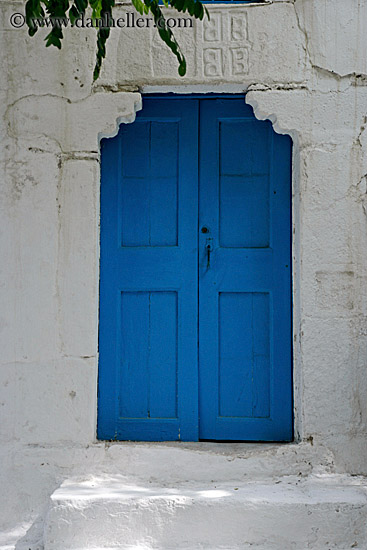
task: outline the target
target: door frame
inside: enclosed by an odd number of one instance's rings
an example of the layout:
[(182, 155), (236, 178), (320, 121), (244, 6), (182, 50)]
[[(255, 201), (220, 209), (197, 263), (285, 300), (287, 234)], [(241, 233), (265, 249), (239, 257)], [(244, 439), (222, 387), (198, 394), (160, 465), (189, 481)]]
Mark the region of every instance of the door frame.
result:
[[(295, 343), (301, 339), (294, 337), (295, 330), (294, 321), (294, 305), (295, 301), (294, 297), (295, 289), (294, 284), (295, 278), (295, 267), (297, 263), (294, 256), (294, 251), (295, 239), (299, 237), (295, 230), (294, 217), (294, 209), (295, 211), (294, 198), (295, 194), (293, 191), (295, 178), (294, 177), (294, 158), (295, 154), (294, 147), (294, 137), (285, 131), (284, 134), (290, 135), (292, 142), (292, 157), (291, 174), (290, 205), (291, 209), (290, 216), (290, 233), (291, 239), (290, 248), (291, 252), (290, 256), (291, 268), (290, 286), (291, 284), (290, 295), (291, 301), (290, 305), (291, 325), (291, 333), (290, 337), (291, 345), (291, 360), (291, 387), (292, 391), (291, 395), (292, 411), (292, 437), (289, 443), (299, 439), (299, 434), (296, 426), (297, 418), (297, 409), (295, 401), (296, 390), (295, 383), (296, 378), (294, 373), (295, 365)], [(152, 90), (148, 92), (142, 93), (142, 101), (144, 110), (144, 97), (160, 99), (180, 100), (201, 99), (242, 99), (246, 104), (246, 92), (240, 93), (236, 92), (232, 93), (204, 92), (189, 92), (185, 93), (173, 91), (165, 92)], [(98, 353), (99, 351), (99, 341), (100, 333), (99, 329), (100, 309), (100, 267), (99, 270), (98, 316)], [(98, 424), (99, 384), (99, 369), (98, 367), (97, 388), (97, 412), (96, 419)], [(117, 132), (121, 124), (130, 123), (134, 121), (123, 122), (117, 125)], [(253, 440), (253, 443), (267, 443), (264, 441), (258, 442)], [(271, 120), (274, 132), (274, 121)], [(226, 443), (226, 441), (218, 441), (218, 443)], [(250, 443), (245, 440), (240, 443)], [(100, 442), (104, 440), (97, 437)], [(255, 119), (258, 118), (254, 112)], [(265, 121), (265, 117), (260, 119)], [(275, 132), (279, 134), (284, 132)], [(231, 443), (235, 442), (231, 440)]]

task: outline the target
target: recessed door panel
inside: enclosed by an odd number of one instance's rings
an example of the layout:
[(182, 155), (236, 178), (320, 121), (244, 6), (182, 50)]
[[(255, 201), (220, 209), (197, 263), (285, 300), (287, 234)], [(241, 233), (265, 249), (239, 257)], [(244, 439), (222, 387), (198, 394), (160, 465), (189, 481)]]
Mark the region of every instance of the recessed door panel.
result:
[(270, 340), (269, 293), (231, 292), (220, 292), (218, 309), (219, 343), (218, 357), (219, 361), (218, 372), (219, 379), (218, 388), (219, 402), (218, 413), (220, 417), (247, 418), (268, 418), (270, 413)]
[(177, 327), (178, 323), (177, 314), (177, 292), (168, 291), (152, 292), (125, 292), (121, 292), (121, 346), (119, 352), (120, 357), (119, 414), (121, 418), (177, 418)]
[(150, 120), (138, 119), (134, 124), (121, 126), (120, 136), (121, 150), (123, 154), (121, 170), (120, 193), (120, 219), (122, 238), (122, 246), (176, 246), (178, 235), (178, 195), (179, 121), (174, 119), (158, 120)]

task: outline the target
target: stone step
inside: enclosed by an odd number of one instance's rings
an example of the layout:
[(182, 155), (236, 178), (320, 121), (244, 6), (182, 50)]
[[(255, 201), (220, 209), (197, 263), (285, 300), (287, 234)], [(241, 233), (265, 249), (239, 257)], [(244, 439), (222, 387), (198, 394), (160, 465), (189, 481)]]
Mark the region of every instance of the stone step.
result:
[[(172, 485), (194, 481), (204, 484), (209, 483), (213, 480), (226, 482), (234, 480), (238, 483), (242, 480), (243, 482), (283, 476), (287, 475), (306, 476), (313, 473), (313, 465), (318, 464), (326, 471), (333, 471), (333, 458), (330, 452), (320, 445), (314, 446), (309, 442), (285, 444), (273, 443), (259, 443), (171, 442), (157, 443), (115, 442), (111, 444), (99, 444), (97, 452), (102, 450), (106, 459), (101, 464), (101, 473), (122, 472), (127, 476), (134, 478), (148, 478), (160, 486), (163, 481)], [(92, 472), (97, 473), (99, 457), (96, 451)]]
[(182, 549), (233, 550), (238, 549), (277, 550), (333, 549), (344, 550), (351, 548), (367, 549), (367, 486), (359, 479), (328, 475), (303, 479), (286, 477), (265, 484), (256, 482), (238, 485), (213, 483), (204, 485), (188, 483), (173, 487), (159, 487), (140, 481), (136, 483), (121, 476), (91, 478), (83, 481), (67, 480), (52, 495), (44, 533), (45, 550), (113, 550)]

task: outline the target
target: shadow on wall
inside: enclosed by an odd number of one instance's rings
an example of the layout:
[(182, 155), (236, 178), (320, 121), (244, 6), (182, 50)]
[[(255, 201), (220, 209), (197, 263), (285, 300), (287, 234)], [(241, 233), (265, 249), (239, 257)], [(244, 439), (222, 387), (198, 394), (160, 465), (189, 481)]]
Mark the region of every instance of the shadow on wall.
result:
[(4, 532), (0, 534), (0, 550), (44, 550), (43, 537), (44, 518), (39, 514), (34, 522), (27, 522), (19, 525), (10, 531)]

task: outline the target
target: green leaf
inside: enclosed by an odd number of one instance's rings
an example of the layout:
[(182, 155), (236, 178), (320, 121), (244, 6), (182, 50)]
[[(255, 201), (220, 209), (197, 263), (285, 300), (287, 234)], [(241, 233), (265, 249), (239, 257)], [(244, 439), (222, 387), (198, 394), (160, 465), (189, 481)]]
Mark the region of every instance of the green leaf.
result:
[(179, 66), (178, 72), (181, 77), (183, 77), (186, 73), (186, 63), (185, 58), (183, 58)]
[(194, 16), (195, 14), (195, 0), (185, 0), (185, 4), (184, 7), (185, 11), (188, 11), (191, 16)]
[(170, 3), (176, 10), (180, 12), (183, 11), (185, 3), (185, 0), (170, 0)]
[(157, 26), (159, 34), (162, 39), (176, 56), (179, 63), (179, 67), (178, 71), (181, 77), (186, 73), (186, 63), (185, 58), (170, 28), (167, 26), (166, 21), (157, 0), (144, 0), (145, 4), (150, 6), (150, 9), (154, 17), (155, 23)]
[(80, 13), (75, 5), (73, 5), (69, 11), (69, 16), (71, 24), (74, 25), (75, 21), (79, 18), (80, 14)]
[[(60, 36), (58, 36), (52, 31), (46, 36), (45, 41), (46, 39), (46, 47), (49, 47), (51, 44), (59, 49), (61, 49), (61, 41)], [(62, 34), (61, 37), (62, 39)]]
[(37, 31), (39, 26), (35, 25), (33, 21), (39, 19), (41, 20), (45, 13), (41, 5), (41, 0), (27, 0), (25, 8), (25, 13), (26, 23), (28, 27), (28, 34), (32, 37)]
[(75, 0), (75, 5), (80, 14), (84, 13), (88, 6), (88, 0)]
[(142, 15), (146, 12), (145, 11), (146, 7), (142, 1), (143, 0), (131, 0), (133, 5), (138, 12)]
[(86, 10), (88, 6), (88, 0), (75, 0), (73, 6), (70, 8), (69, 12), (69, 16), (71, 24), (74, 25), (75, 21), (83, 15), (84, 15)]
[(101, 18), (102, 10), (103, 9), (102, 4), (103, 3), (102, 0), (90, 0), (90, 4), (92, 8), (92, 17), (93, 21), (94, 21)]
[(195, 18), (202, 19), (204, 15), (204, 10), (202, 5), (201, 2), (197, 1), (196, 0), (194, 10), (194, 14)]
[[(96, 61), (93, 76), (94, 81), (99, 77), (103, 59), (106, 54), (106, 42), (110, 34), (110, 28), (99, 28), (97, 35), (97, 46)], [(107, 19), (112, 18), (112, 9), (115, 4), (115, 0), (101, 0), (101, 19)]]

